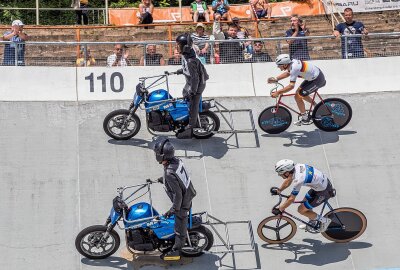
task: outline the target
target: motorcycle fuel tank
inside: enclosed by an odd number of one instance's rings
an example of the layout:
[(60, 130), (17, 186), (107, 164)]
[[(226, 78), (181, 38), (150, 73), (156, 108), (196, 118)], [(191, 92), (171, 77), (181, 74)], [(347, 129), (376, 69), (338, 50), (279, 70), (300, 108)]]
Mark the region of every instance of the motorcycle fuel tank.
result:
[[(152, 210), (153, 212), (153, 216), (158, 216), (159, 214), (154, 208), (152, 209), (151, 205), (147, 203), (143, 202), (141, 202), (131, 206), (127, 217), (127, 220), (132, 221), (152, 217)], [(142, 221), (143, 222), (138, 222), (140, 223), (144, 222)]]
[(150, 93), (145, 106), (147, 112), (154, 110), (164, 109), (167, 107), (171, 107), (172, 103), (165, 100), (172, 99), (172, 97), (166, 90), (162, 89), (158, 89)]

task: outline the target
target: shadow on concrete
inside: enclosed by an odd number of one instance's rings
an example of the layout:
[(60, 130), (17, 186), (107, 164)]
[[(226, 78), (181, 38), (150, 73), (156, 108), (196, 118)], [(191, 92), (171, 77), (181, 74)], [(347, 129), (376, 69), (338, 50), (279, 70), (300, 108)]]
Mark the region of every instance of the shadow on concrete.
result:
[(302, 240), (308, 244), (300, 244), (286, 243), (278, 245), (270, 245), (266, 244), (262, 245), (263, 248), (273, 250), (284, 250), (292, 252), (294, 255), (294, 259), (285, 259), (285, 263), (296, 263), (313, 265), (317, 266), (321, 266), (329, 264), (335, 263), (346, 260), (351, 254), (351, 249), (361, 249), (373, 247), (371, 243), (363, 242), (359, 242), (355, 241), (347, 243), (323, 243), (322, 241), (313, 239), (304, 239)]
[(350, 135), (358, 133), (355, 131), (342, 131), (342, 130), (334, 132), (326, 132), (316, 129), (312, 131), (308, 131), (302, 130), (290, 132), (284, 132), (280, 134), (264, 134), (261, 136), (271, 138), (275, 137), (286, 138), (290, 141), (288, 143), (284, 143), (283, 146), (288, 147), (293, 146), (297, 147), (308, 148), (326, 144), (335, 143), (339, 141), (340, 136)]

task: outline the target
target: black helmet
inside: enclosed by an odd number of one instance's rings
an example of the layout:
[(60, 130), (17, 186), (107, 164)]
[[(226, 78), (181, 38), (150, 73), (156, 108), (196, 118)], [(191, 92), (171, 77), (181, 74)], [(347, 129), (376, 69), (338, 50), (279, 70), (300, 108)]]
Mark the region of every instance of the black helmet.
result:
[(193, 42), (191, 37), (189, 33), (179, 35), (176, 39), (176, 43), (177, 42), (180, 48), (180, 51), (183, 53), (190, 53), (190, 51), (192, 47)]
[(156, 156), (156, 160), (161, 164), (163, 161), (167, 161), (171, 160), (174, 156), (174, 151), (175, 153), (174, 147), (171, 142), (167, 139), (165, 139), (157, 142), (154, 147), (154, 151)]

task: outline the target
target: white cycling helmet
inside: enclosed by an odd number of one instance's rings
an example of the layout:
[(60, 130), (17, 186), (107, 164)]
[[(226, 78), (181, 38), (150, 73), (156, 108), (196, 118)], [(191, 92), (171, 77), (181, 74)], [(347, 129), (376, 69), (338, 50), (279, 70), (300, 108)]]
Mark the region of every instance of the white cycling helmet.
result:
[(275, 61), (276, 65), (282, 65), (291, 64), (292, 62), (292, 60), (291, 60), (289, 55), (287, 54), (281, 54), (279, 55), (278, 55)]
[(275, 171), (279, 174), (281, 175), (285, 173), (286, 172), (290, 172), (294, 169), (295, 165), (294, 161), (287, 159), (283, 159), (279, 161), (278, 161), (275, 166)]

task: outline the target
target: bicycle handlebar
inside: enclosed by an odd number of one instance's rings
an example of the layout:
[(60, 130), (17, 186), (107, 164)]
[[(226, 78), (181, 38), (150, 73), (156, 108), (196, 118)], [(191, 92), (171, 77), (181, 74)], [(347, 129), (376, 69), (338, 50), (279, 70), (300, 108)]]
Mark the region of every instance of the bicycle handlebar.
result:
[(278, 90), (278, 87), (284, 88), (283, 84), (282, 84), (278, 82), (273, 83), (276, 85), (271, 89), (270, 94), (270, 95)]
[(275, 208), (280, 205), (282, 201), (282, 197), (287, 198), (289, 198), (289, 196), (279, 193), (275, 193), (275, 190), (279, 189), (276, 187), (271, 187), (270, 191), (272, 196), (279, 196), (279, 200), (278, 203), (273, 206), (273, 208)]

